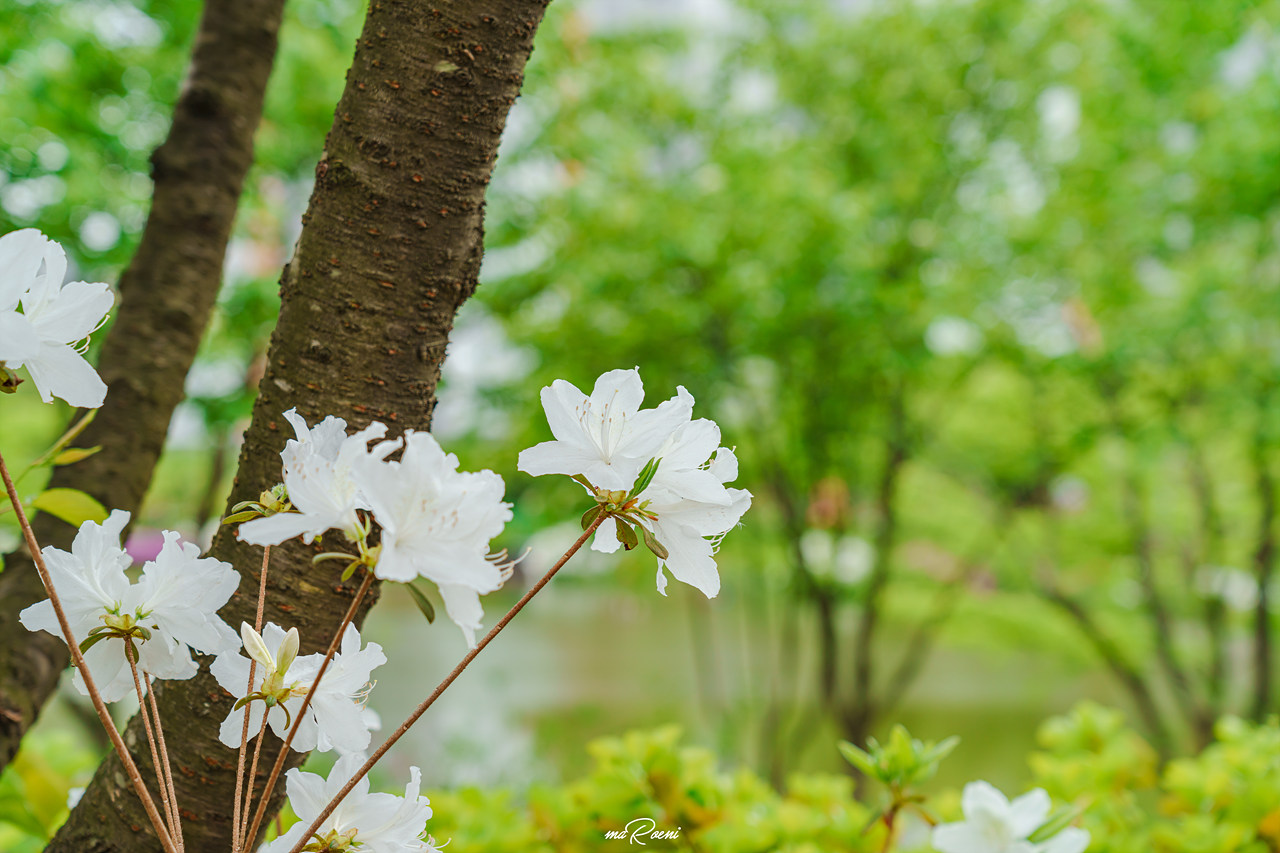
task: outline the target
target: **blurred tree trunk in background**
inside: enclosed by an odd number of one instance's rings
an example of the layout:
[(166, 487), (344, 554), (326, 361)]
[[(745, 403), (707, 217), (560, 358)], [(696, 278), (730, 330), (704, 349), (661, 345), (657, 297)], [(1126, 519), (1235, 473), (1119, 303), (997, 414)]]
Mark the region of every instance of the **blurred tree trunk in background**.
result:
[[(281, 278), (281, 310), (230, 502), (252, 498), (281, 479), (279, 452), (289, 431), (281, 413), (294, 406), (311, 424), (331, 413), (359, 428), (378, 418), (394, 431), (428, 428), (445, 345), (457, 310), (475, 290), (482, 251), (484, 198), (507, 114), (519, 91), (546, 0), (465, 0), (435, 8), (423, 3), (377, 2), (371, 4), (320, 165), (299, 243)], [(192, 681), (168, 683), (158, 690), (189, 850), (228, 849), (237, 753), (217, 742), (218, 727), (233, 705), (204, 667)], [(303, 654), (324, 650), (353, 593), (330, 565), (311, 566), (314, 549), (294, 542), (273, 550), (266, 619), (301, 630)], [(114, 755), (104, 761), (81, 801), (48, 849), (55, 851), (135, 851), (160, 849)], [(212, 545), (211, 556), (229, 561), (242, 573), (241, 587), (221, 614), (232, 626), (254, 618), (261, 550), (236, 541), (233, 529), (223, 528)], [(125, 734), (146, 777), (150, 768), (140, 720), (135, 717)], [(281, 743), (269, 736), (263, 751), (259, 786)], [(286, 766), (298, 765), (304, 756), (294, 753)], [(285, 791), (277, 786), (275, 808)]]
[[(175, 109), (168, 138), (152, 155), (154, 192), (151, 210), (137, 252), (121, 278), (114, 322), (106, 336), (97, 369), (109, 387), (106, 401), (79, 440), (79, 447), (101, 446), (103, 451), (73, 466), (56, 468), (49, 486), (75, 488), (91, 494), (109, 508), (139, 510), (160, 456), (174, 409), (183, 396), (184, 381), (209, 320), (222, 279), (223, 262), (245, 176), (253, 160), (253, 138), (262, 114), (265, 91), (275, 56), (284, 0), (213, 0), (206, 5), (196, 37), (188, 76)], [(47, 596), (26, 553), (7, 554), (0, 580), (0, 770), (7, 766), (70, 659), (64, 641), (44, 632), (30, 633), (18, 622), (19, 611)], [(76, 530), (45, 514), (34, 521), (40, 544), (68, 548)]]

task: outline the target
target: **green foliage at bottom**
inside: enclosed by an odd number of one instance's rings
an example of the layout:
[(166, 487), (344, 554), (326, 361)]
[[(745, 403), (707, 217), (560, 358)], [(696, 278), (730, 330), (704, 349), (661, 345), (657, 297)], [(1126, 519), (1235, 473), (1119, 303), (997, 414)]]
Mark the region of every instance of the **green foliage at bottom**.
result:
[[(434, 815), (427, 827), (438, 842), (468, 853), (576, 853), (637, 849), (692, 851), (696, 853), (867, 853), (884, 850), (884, 827), (875, 810), (880, 792), (868, 789), (868, 806), (854, 799), (854, 781), (846, 776), (796, 775), (778, 793), (748, 769), (726, 769), (711, 751), (682, 744), (679, 729), (671, 727), (598, 740), (588, 746), (595, 765), (586, 776), (562, 785), (536, 787), (526, 793), (474, 788), (430, 793)], [(1215, 742), (1197, 755), (1176, 759), (1161, 767), (1156, 752), (1126, 722), (1121, 712), (1086, 703), (1040, 727), (1040, 750), (1029, 757), (1033, 785), (1045, 789), (1057, 805), (1079, 808), (1078, 824), (1091, 832), (1090, 853), (1273, 853), (1280, 850), (1280, 723), (1253, 724), (1229, 717), (1218, 722)], [(59, 734), (30, 738), (22, 753), (0, 780), (0, 849), (14, 853), (37, 851), (65, 817), (67, 790), (91, 768), (92, 755)], [(927, 828), (917, 820), (915, 827), (899, 827), (894, 850), (929, 851)], [(928, 797), (927, 810), (944, 821), (961, 820), (958, 791)]]

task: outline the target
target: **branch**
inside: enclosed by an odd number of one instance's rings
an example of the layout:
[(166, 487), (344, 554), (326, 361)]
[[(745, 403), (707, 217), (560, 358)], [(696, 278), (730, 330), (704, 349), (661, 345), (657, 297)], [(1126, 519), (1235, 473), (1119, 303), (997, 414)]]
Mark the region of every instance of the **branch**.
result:
[(1255, 486), (1259, 503), (1258, 539), (1254, 552), (1254, 564), (1257, 576), (1258, 593), (1255, 606), (1253, 650), (1254, 688), (1252, 715), (1255, 720), (1264, 721), (1271, 711), (1272, 687), (1272, 653), (1270, 617), (1270, 587), (1273, 577), (1276, 545), (1275, 532), (1276, 507), (1275, 482), (1269, 459), (1270, 436), (1267, 423), (1267, 410), (1270, 398), (1269, 388), (1263, 388), (1257, 402), (1257, 423), (1255, 428), (1252, 455), (1256, 478)]

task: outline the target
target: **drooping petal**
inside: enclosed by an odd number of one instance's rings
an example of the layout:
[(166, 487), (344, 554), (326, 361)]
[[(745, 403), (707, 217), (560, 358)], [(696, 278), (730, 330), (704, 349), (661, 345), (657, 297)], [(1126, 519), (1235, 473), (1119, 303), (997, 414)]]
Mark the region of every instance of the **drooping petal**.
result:
[(298, 513), (281, 513), (274, 515), (250, 520), (239, 525), (236, 537), (247, 543), (259, 546), (278, 545), (290, 539), (311, 533), (315, 525), (312, 517)]
[(607, 553), (615, 553), (621, 546), (621, 542), (618, 537), (618, 521), (613, 517), (608, 517), (597, 529), (592, 542), (591, 549), (598, 552)]
[(67, 344), (43, 341), (35, 355), (23, 362), (44, 402), (51, 402), (53, 397), (57, 397), (76, 407), (97, 408), (103, 404), (108, 388), (93, 368), (77, 351)]
[(654, 523), (654, 533), (659, 543), (667, 549), (669, 555), (667, 559), (659, 562), (677, 579), (698, 589), (709, 598), (716, 597), (720, 588), (720, 580), (714, 559), (714, 549), (712, 543), (697, 531), (679, 524), (660, 518)]
[(476, 646), (475, 634), (482, 629), (483, 610), (477, 592), (469, 587), (455, 584), (441, 584), (439, 588), (448, 616), (462, 630), (469, 649)]

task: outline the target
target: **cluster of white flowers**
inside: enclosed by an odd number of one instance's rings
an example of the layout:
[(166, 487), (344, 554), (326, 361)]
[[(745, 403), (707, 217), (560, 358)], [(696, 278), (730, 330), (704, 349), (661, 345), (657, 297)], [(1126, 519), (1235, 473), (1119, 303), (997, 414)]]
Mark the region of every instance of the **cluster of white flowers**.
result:
[[(737, 478), (738, 463), (731, 449), (719, 446), (720, 432), (714, 421), (692, 418), (694, 398), (681, 386), (676, 395), (653, 409), (641, 410), (644, 393), (639, 371), (612, 370), (599, 377), (589, 398), (569, 382), (558, 380), (542, 390), (542, 401), (554, 439), (525, 450), (519, 455), (518, 468), (531, 475), (562, 474), (580, 480), (592, 495), (632, 489), (653, 460), (658, 460), (651, 479), (637, 494), (628, 495), (627, 506), (635, 509), (626, 515), (659, 544), (657, 586), (664, 595), (667, 582), (664, 570), (713, 598), (721, 588), (714, 555), (720, 539), (737, 524), (750, 505), (752, 496), (747, 490), (726, 488), (724, 484)], [(600, 526), (591, 547), (610, 554), (620, 547), (621, 520), (612, 515)]]
[[(311, 429), (295, 410), (284, 413), (296, 433), (282, 452), (284, 485), (295, 512), (281, 513), (241, 523), (238, 536), (253, 545), (276, 545), (299, 535), (308, 541), (330, 529), (340, 530), (352, 541), (362, 538), (365, 527), (357, 511), (367, 511), (382, 531), (372, 571), (381, 580), (407, 582), (422, 577), (437, 584), (448, 613), (472, 646), (483, 615), (478, 596), (501, 587), (505, 568), (489, 554), (489, 544), (512, 516), (510, 504), (503, 502), (504, 480), (492, 471), (459, 472), (457, 456), (446, 454), (430, 434), (408, 430), (402, 439), (369, 443), (386, 435), (386, 427), (379, 422), (348, 436), (346, 421), (330, 415)], [(386, 457), (403, 446), (401, 458), (393, 462)]]
[(56, 396), (75, 406), (93, 408), (103, 405), (107, 387), (75, 346), (99, 327), (115, 302), (108, 284), (79, 282), (63, 283), (68, 262), (61, 246), (34, 229), (25, 229), (0, 236), (0, 368), (12, 371), (25, 367), (45, 403)]
[[(135, 690), (125, 651), (126, 638), (135, 646), (139, 670), (156, 679), (189, 680), (198, 670), (190, 652), (217, 654), (239, 646), (235, 632), (217, 614), (239, 585), (240, 576), (228, 563), (201, 557), (197, 545), (181, 542), (177, 533), (165, 531), (163, 548), (153, 561), (146, 562), (139, 580), (132, 584), (126, 574), (133, 561), (121, 546), (121, 536), (130, 514), (116, 509), (104, 523), (85, 522), (78, 531), (70, 552), (47, 546), (41, 552), (75, 636), (91, 644), (83, 654), (104, 701), (115, 702)], [(20, 620), (27, 629), (62, 636), (51, 601), (46, 599), (21, 611)], [(74, 682), (82, 693), (88, 693), (78, 670)]]
[(1051, 803), (1049, 796), (1043, 789), (1036, 789), (1010, 801), (997, 789), (985, 781), (975, 781), (966, 785), (961, 796), (965, 821), (937, 826), (932, 832), (932, 845), (940, 853), (1084, 853), (1091, 839), (1089, 831), (1076, 827), (1067, 827), (1048, 838), (1035, 842), (1028, 839), (1044, 827), (1050, 815)]
[[(148, 679), (189, 679), (198, 670), (191, 652), (216, 656), (210, 672), (237, 702), (220, 727), (221, 742), (240, 748), (246, 724), (254, 734), (265, 725), (283, 739), (298, 721), (292, 747), (300, 752), (336, 750), (341, 756), (327, 779), (293, 769), (287, 774), (288, 796), (301, 822), (260, 850), (279, 853), (301, 843), (306, 828), (359, 770), (378, 718), (365, 705), (372, 671), (387, 660), (378, 644), (363, 645), (358, 630), (349, 624), (322, 678), (323, 654), (299, 656), (300, 633), (269, 622), (260, 632), (242, 623), (239, 637), (217, 614), (239, 586), (240, 574), (167, 530), (160, 552), (132, 582), (126, 572), (133, 563), (119, 542), (130, 515), (117, 509), (102, 523), (84, 522), (69, 552), (47, 547), (40, 553), (103, 701), (117, 701), (135, 689), (130, 662)], [(437, 585), (447, 611), (473, 648), (483, 616), (479, 596), (500, 588), (513, 566), (489, 546), (512, 516), (501, 477), (491, 471), (467, 472), (426, 433), (410, 430), (388, 442), (386, 425), (376, 422), (351, 435), (344, 420), (330, 415), (311, 428), (294, 409), (284, 414), (296, 433), (282, 451), (283, 483), (249, 513), (232, 515), (242, 541), (267, 547), (299, 536), (308, 543), (334, 529), (359, 547), (349, 566), (362, 565), (383, 581), (429, 580)], [(724, 486), (737, 477), (737, 461), (713, 421), (692, 419), (694, 398), (684, 389), (654, 409), (641, 410), (643, 387), (637, 370), (613, 370), (600, 377), (590, 398), (563, 380), (543, 389), (542, 399), (555, 439), (520, 453), (519, 469), (531, 474), (566, 474), (586, 486), (601, 521), (592, 547), (606, 553), (637, 545), (637, 530), (659, 559), (658, 589), (665, 594), (666, 571), (712, 597), (720, 590), (714, 555), (720, 538), (736, 525), (751, 503), (749, 492)], [(76, 347), (102, 324), (114, 300), (107, 284), (63, 283), (67, 262), (62, 247), (31, 228), (0, 237), (0, 385), (15, 385), (13, 371), (25, 367), (46, 403), (56, 396), (76, 406), (101, 406), (107, 388)], [(319, 827), (306, 849), (365, 850), (374, 853), (438, 853), (424, 829), (431, 812), (415, 766), (404, 796), (370, 793), (364, 776)], [(23, 610), (22, 625), (62, 636), (51, 599)], [(1068, 848), (1043, 848), (1046, 853), (1078, 853)], [(88, 692), (78, 671), (75, 686)]]

